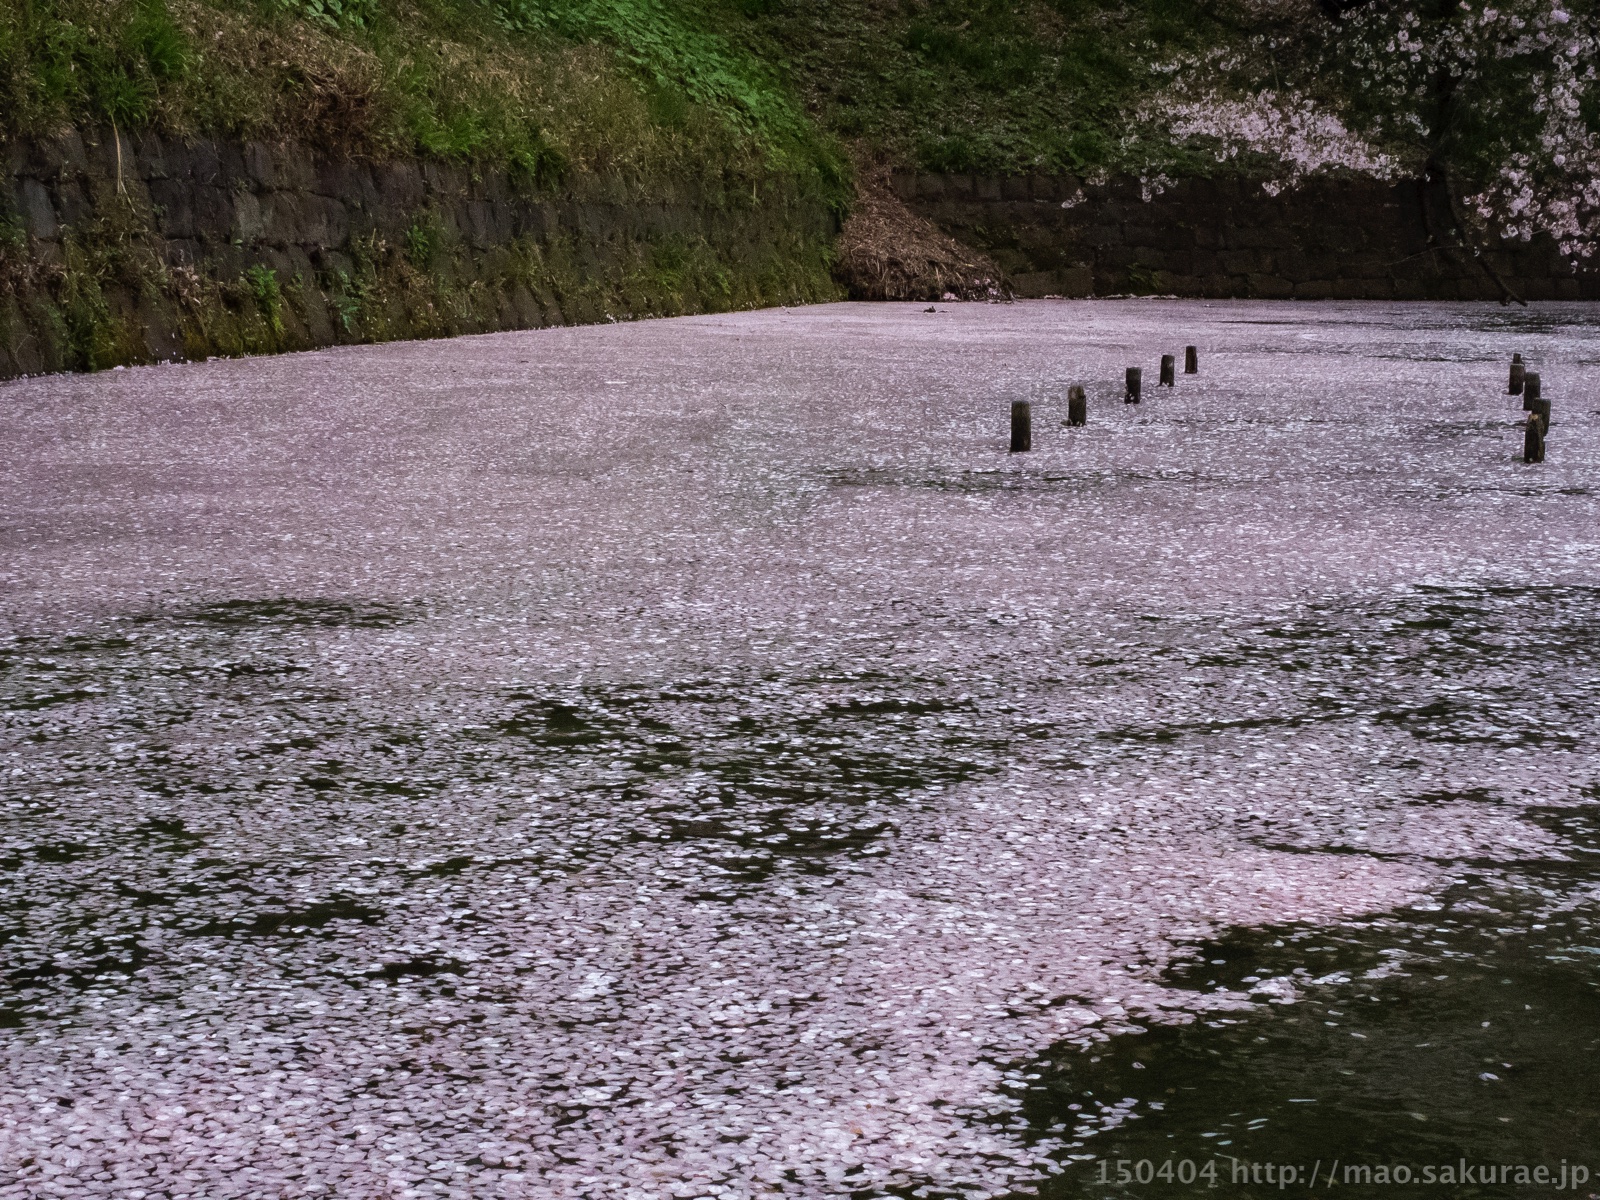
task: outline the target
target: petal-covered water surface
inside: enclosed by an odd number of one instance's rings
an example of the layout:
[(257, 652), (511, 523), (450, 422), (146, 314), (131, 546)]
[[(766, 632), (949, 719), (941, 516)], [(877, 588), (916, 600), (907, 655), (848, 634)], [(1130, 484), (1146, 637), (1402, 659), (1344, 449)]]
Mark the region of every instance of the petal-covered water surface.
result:
[[(1441, 907), (1466, 880), (1538, 872), (1545, 910), (1593, 909), (1596, 875), (1559, 818), (1600, 800), (1600, 313), (1593, 307), (1041, 301), (1008, 305), (850, 305), (499, 335), (21, 381), (2, 386), (0, 745), (0, 1196), (662, 1197), (996, 1195), (1034, 1187), (1082, 1147), (1084, 1131), (1017, 1081), (1125, 1032), (1311, 999), (1278, 950), (1265, 976), (1185, 980), (1184, 964), (1249, 928), (1316, 930)], [(1523, 353), (1554, 404), (1545, 463), (1523, 464), (1521, 400), (1505, 394), (1511, 353)], [(1198, 345), (1200, 374), (1155, 387), (1158, 356)], [(1033, 453), (1007, 454), (1011, 401), (1033, 402)], [(1088, 386), (1089, 425), (1066, 427), (1068, 384)], [(1144, 403), (1122, 402), (1128, 365), (1145, 367)]]

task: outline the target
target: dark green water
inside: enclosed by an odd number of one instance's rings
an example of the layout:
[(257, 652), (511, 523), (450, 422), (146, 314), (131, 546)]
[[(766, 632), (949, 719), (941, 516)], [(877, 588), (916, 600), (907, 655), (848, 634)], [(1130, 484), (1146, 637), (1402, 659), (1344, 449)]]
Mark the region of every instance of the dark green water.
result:
[(1044, 1195), (1058, 1198), (1297, 1195), (1491, 1197), (1600, 1194), (1600, 906), (1593, 903), (1595, 809), (1547, 812), (1546, 823), (1568, 835), (1572, 859), (1513, 874), (1493, 867), (1466, 875), (1433, 912), (1409, 912), (1334, 931), (1290, 927), (1244, 933), (1202, 948), (1201, 956), (1174, 974), (1174, 983), (1200, 991), (1246, 991), (1270, 980), (1290, 980), (1294, 992), (1242, 1012), (1214, 1011), (1187, 1025), (1153, 1027), (1083, 1054), (1073, 1050), (1042, 1062), (1025, 1107), (1031, 1120), (1077, 1142)]

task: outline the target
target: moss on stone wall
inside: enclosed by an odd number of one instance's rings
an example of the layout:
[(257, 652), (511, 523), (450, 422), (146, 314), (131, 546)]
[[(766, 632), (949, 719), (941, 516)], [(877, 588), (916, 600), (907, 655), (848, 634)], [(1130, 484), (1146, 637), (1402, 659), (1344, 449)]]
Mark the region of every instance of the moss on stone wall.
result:
[(101, 137), (14, 148), (0, 242), (0, 375), (100, 368), (166, 358), (270, 352), (324, 345), (659, 316), (831, 299), (840, 294), (830, 275), (836, 218), (819, 194), (776, 176), (755, 192), (681, 186), (648, 204), (620, 182), (552, 191), (525, 181), (429, 161), (380, 165), (314, 160), (304, 148), (175, 143), (150, 138), (136, 146), (106, 130)]

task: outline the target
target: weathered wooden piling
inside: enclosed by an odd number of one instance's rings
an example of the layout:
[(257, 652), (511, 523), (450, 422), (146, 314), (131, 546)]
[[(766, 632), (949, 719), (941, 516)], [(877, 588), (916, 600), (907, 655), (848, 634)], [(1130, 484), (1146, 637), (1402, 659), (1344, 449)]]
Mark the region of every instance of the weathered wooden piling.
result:
[(1175, 387), (1175, 357), (1171, 355), (1162, 355), (1160, 364), (1159, 386)]
[(1010, 449), (1013, 453), (1031, 451), (1031, 407), (1028, 401), (1013, 401), (1011, 408), (1011, 436)]
[(1508, 394), (1513, 395), (1518, 395), (1522, 394), (1524, 387), (1525, 366), (1521, 354), (1514, 354), (1510, 367)]
[(1526, 421), (1524, 451), (1524, 461), (1531, 464), (1543, 462), (1545, 454), (1544, 431), (1540, 417), (1535, 413), (1531, 413)]
[(1523, 411), (1533, 411), (1540, 397), (1541, 391), (1540, 375), (1536, 372), (1526, 372), (1524, 376), (1523, 399)]
[(1198, 374), (1198, 352), (1196, 346), (1191, 345), (1186, 347), (1185, 352), (1185, 374)]
[(1082, 385), (1071, 385), (1068, 394), (1068, 416), (1067, 425), (1072, 426), (1081, 426), (1086, 425), (1087, 413), (1086, 392)]
[(1125, 403), (1140, 403), (1142, 388), (1142, 369), (1137, 367), (1130, 367), (1126, 369), (1125, 378), (1126, 384)]
[(1534, 406), (1530, 415), (1538, 418), (1541, 426), (1541, 431), (1543, 435), (1547, 436), (1550, 428), (1551, 402), (1548, 398), (1540, 398), (1534, 402)]

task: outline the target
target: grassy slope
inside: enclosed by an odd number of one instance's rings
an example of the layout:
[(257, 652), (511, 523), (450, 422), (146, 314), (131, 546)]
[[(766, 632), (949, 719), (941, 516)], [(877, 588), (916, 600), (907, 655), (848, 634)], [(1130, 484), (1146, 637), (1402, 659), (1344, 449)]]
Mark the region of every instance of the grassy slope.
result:
[(68, 122), (158, 127), (177, 133), (302, 139), (357, 155), (382, 157), (420, 152), (511, 166), (541, 181), (594, 171), (622, 178), (756, 176), (776, 171), (808, 176), (837, 190), (838, 158), (762, 64), (664, 5), (652, 2), (533, 4), (517, 0), (0, 0), (0, 120), (12, 134), (38, 133)]
[(1300, 24), (1293, 12), (1273, 19), (1231, 0), (830, 0), (746, 0), (745, 41), (763, 56), (793, 64), (794, 77), (824, 127), (846, 138), (859, 139), (892, 161), (932, 171), (991, 172), (1173, 169), (1192, 172), (1210, 169), (1215, 161), (1165, 137), (1141, 118), (1141, 105), (1170, 82), (1173, 66), (1232, 51), (1236, 72), (1252, 83), (1260, 74), (1250, 43), (1279, 24), (1290, 37)]
[(1258, 45), (1276, 20), (1287, 38), (1300, 36), (1305, 9), (1290, 3), (1276, 18), (1238, 0), (0, 0), (0, 119), (19, 133), (67, 120), (113, 119), (127, 128), (150, 122), (180, 131), (260, 136), (285, 132), (364, 154), (428, 153), (509, 163), (540, 178), (594, 170), (633, 175), (800, 173), (839, 193), (841, 162), (828, 133), (933, 170), (1080, 170), (1157, 164), (1200, 169), (1204, 163), (1139, 121), (1140, 104), (1170, 80), (1172, 69), (1231, 48), (1247, 85), (1268, 76)]
[(1218, 142), (1206, 136), (1175, 137), (1161, 111), (1164, 101), (1252, 101), (1275, 96), (1283, 113), (1309, 104), (1334, 117), (1406, 170), (1421, 174), (1429, 160), (1446, 161), (1465, 184), (1483, 185), (1519, 154), (1538, 154), (1563, 55), (1576, 57), (1577, 101), (1590, 134), (1600, 135), (1600, 87), (1590, 58), (1600, 20), (1598, 0), (1565, 0), (1557, 6), (1532, 0), (1414, 0), (1406, 5), (1377, 0), (807, 0), (724, 0), (748, 13), (740, 34), (756, 55), (791, 65), (795, 85), (826, 130), (868, 143), (892, 161), (933, 171), (1093, 171), (1273, 174), (1281, 165), (1272, 151), (1218, 159)]
[[(849, 193), (836, 141), (854, 142), (898, 164), (957, 171), (1215, 171), (1214, 144), (1174, 138), (1154, 109), (1159, 96), (1250, 99), (1265, 91), (1341, 114), (1362, 135), (1418, 161), (1442, 150), (1478, 178), (1537, 137), (1549, 53), (1522, 48), (1507, 56), (1513, 33), (1494, 28), (1459, 88), (1437, 74), (1442, 61), (1454, 76), (1472, 48), (1473, 0), (1417, 0), (1407, 6), (1340, 0), (0, 0), (0, 124), (22, 133), (67, 120), (105, 120), (247, 136), (290, 134), (364, 154), (428, 153), (508, 164), (541, 180), (595, 171), (631, 178), (749, 179), (776, 172), (808, 180), (838, 200)], [(1443, 60), (1411, 59), (1394, 42), (1408, 25), (1445, 52)], [(1598, 0), (1569, 0), (1574, 30), (1600, 19)], [(1591, 129), (1600, 121), (1600, 88), (1584, 92)], [(1534, 0), (1505, 0), (1534, 14)]]

